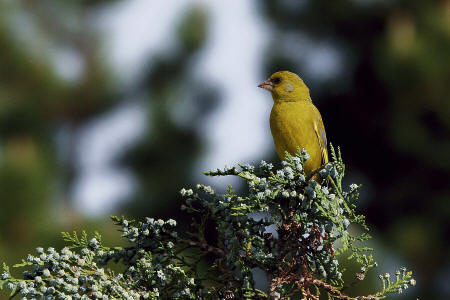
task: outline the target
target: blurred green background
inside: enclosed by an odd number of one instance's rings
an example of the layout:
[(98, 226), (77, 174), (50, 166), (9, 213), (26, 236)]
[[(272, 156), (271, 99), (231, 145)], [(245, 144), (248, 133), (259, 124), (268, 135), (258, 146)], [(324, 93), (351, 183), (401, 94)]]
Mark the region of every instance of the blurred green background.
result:
[[(341, 147), (348, 170), (347, 181), (364, 184), (359, 210), (366, 215), (373, 234), (379, 273), (391, 271), (404, 265), (414, 270), (418, 284), (400, 299), (450, 299), (450, 204), (450, 1), (389, 0), (177, 1), (23, 1), (1, 0), (0, 7), (0, 259), (11, 265), (38, 246), (61, 246), (59, 231), (99, 230), (110, 244), (117, 243), (119, 235), (109, 222), (107, 215), (116, 214), (132, 217), (153, 216), (183, 218), (179, 210), (178, 189), (200, 182), (224, 185), (201, 177), (201, 171), (247, 161), (276, 160), (268, 124), (271, 97), (255, 86), (275, 71), (285, 69), (298, 73), (310, 87), (313, 100), (322, 113), (329, 141)], [(374, 291), (377, 281), (369, 281), (354, 291)]]

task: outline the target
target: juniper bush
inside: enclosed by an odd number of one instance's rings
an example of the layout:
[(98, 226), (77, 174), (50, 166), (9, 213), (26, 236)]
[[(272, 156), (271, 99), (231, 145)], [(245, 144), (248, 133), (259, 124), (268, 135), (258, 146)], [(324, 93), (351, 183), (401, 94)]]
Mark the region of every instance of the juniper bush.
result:
[[(37, 247), (35, 253), (13, 267), (24, 268), (22, 279), (12, 276), (9, 267), (4, 264), (0, 282), (0, 286), (10, 290), (12, 296), (19, 296), (25, 299), (255, 299), (288, 299), (292, 298), (319, 299), (319, 294), (326, 294), (329, 299), (381, 299), (392, 293), (400, 293), (416, 283), (411, 272), (402, 267), (391, 280), (390, 274), (380, 275), (381, 291), (369, 295), (349, 296), (343, 292), (343, 268), (340, 263), (343, 258), (353, 259), (359, 266), (359, 272), (354, 275), (358, 282), (364, 280), (366, 273), (377, 265), (373, 258), (372, 249), (363, 245), (370, 238), (363, 216), (355, 212), (359, 186), (354, 184), (345, 192), (341, 182), (346, 170), (338, 148), (337, 154), (331, 146), (332, 162), (323, 166), (317, 172), (320, 176), (305, 176), (302, 165), (310, 156), (302, 149), (295, 157), (287, 154), (278, 171), (271, 163), (263, 162), (256, 168), (247, 164), (206, 173), (209, 176), (238, 176), (246, 182), (249, 191), (244, 195), (238, 195), (230, 186), (224, 194), (216, 193), (212, 187), (199, 184), (193, 189), (184, 189), (180, 191), (183, 209), (192, 215), (191, 233), (177, 234), (175, 221), (149, 218), (139, 221), (116, 217), (111, 217), (129, 243), (127, 247), (105, 246), (99, 233), (89, 237), (86, 233), (63, 233), (63, 238), (69, 245), (59, 251)], [(262, 270), (267, 276), (267, 290), (257, 290), (253, 275), (256, 268)], [(214, 224), (218, 237), (215, 243), (208, 242), (205, 233), (207, 224)], [(124, 272), (113, 272), (107, 267), (112, 263), (124, 265)], [(350, 226), (360, 227), (359, 231), (349, 231)], [(207, 264), (206, 268), (198, 267), (202, 264)]]

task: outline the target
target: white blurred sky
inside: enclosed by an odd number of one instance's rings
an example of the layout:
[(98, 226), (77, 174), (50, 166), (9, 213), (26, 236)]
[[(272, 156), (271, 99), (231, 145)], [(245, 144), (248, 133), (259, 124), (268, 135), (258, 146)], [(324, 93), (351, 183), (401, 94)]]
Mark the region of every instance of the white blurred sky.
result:
[[(199, 174), (203, 171), (233, 164), (262, 158), (273, 147), (268, 124), (269, 113), (272, 102), (270, 95), (255, 86), (262, 80), (260, 67), (266, 44), (270, 37), (270, 31), (258, 14), (255, 1), (232, 0), (228, 1), (186, 0), (158, 1), (135, 0), (118, 3), (105, 9), (95, 16), (95, 23), (99, 26), (106, 43), (106, 53), (113, 68), (124, 85), (132, 83), (138, 78), (145, 59), (166, 49), (174, 41), (168, 40), (180, 15), (191, 5), (199, 3), (206, 7), (210, 15), (210, 28), (208, 40), (198, 59), (194, 72), (204, 79), (222, 88), (223, 102), (219, 108), (207, 118), (202, 129), (206, 136), (209, 147), (208, 154), (192, 173)], [(77, 208), (90, 215), (100, 215), (109, 213), (119, 201), (132, 193), (134, 186), (134, 180), (131, 173), (113, 166), (112, 162), (122, 149), (136, 138), (142, 132), (146, 116), (138, 104), (132, 101), (132, 104), (119, 107), (103, 116), (82, 130), (78, 150), (79, 163), (81, 175), (75, 184), (73, 194)]]

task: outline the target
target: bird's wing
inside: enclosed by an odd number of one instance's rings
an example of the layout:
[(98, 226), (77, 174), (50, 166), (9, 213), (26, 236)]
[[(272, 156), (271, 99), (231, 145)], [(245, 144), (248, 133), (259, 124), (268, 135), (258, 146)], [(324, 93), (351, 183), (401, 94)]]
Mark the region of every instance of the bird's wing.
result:
[(325, 130), (322, 119), (320, 115), (317, 110), (314, 125), (314, 130), (321, 150), (322, 164), (326, 163), (328, 162), (327, 145), (327, 139)]

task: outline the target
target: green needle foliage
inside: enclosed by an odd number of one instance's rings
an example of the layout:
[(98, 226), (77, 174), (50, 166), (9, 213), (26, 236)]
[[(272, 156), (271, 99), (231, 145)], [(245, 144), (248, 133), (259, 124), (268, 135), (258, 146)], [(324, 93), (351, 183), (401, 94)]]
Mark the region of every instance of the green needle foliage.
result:
[[(163, 299), (319, 299), (320, 294), (327, 295), (329, 299), (381, 299), (392, 293), (401, 293), (408, 287), (415, 284), (412, 273), (403, 268), (395, 273), (395, 280), (391, 282), (389, 274), (381, 275), (382, 289), (372, 295), (350, 296), (343, 292), (344, 285), (340, 260), (350, 258), (360, 265), (360, 271), (355, 274), (356, 282), (364, 280), (366, 274), (375, 264), (372, 254), (372, 249), (364, 246), (364, 242), (370, 238), (363, 216), (355, 212), (359, 186), (353, 185), (346, 191), (341, 187), (345, 169), (340, 154), (331, 147), (332, 161), (310, 176), (305, 176), (302, 165), (309, 157), (305, 150), (299, 151), (296, 156), (287, 156), (280, 169), (276, 170), (272, 164), (262, 161), (258, 169), (247, 164), (206, 173), (209, 176), (238, 176), (245, 180), (248, 186), (248, 195), (238, 195), (230, 186), (225, 194), (218, 194), (209, 186), (197, 185), (196, 189), (182, 189), (183, 204), (182, 208), (193, 216), (192, 231), (181, 237), (176, 231), (176, 221), (147, 218), (142, 221), (132, 221), (116, 217), (111, 217), (130, 244), (126, 247), (109, 247), (103, 244), (99, 233), (89, 238), (85, 231), (80, 236), (63, 232), (63, 238), (69, 245), (61, 250), (37, 248), (37, 255), (32, 255), (13, 267), (25, 267), (22, 279), (14, 278), (5, 264), (0, 284), (10, 289), (12, 296), (20, 295), (25, 298), (89, 299), (94, 298)], [(256, 269), (262, 270), (267, 276), (267, 288), (263, 291), (255, 288), (254, 273)], [(215, 227), (217, 236), (213, 243), (206, 232)], [(123, 267), (123, 271), (115, 273), (108, 268), (114, 263)]]

